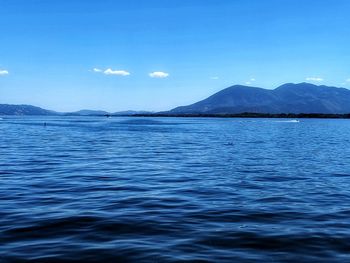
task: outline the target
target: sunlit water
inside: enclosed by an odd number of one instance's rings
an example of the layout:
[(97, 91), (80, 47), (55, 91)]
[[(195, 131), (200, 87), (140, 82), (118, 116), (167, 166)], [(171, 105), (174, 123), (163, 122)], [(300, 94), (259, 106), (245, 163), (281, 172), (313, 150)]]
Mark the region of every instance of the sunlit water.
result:
[(303, 119), (299, 122), (273, 119), (137, 118), (73, 117), (4, 117), (0, 121), (0, 262), (55, 262), (59, 261), (106, 262), (344, 262), (350, 262), (350, 120), (314, 120)]

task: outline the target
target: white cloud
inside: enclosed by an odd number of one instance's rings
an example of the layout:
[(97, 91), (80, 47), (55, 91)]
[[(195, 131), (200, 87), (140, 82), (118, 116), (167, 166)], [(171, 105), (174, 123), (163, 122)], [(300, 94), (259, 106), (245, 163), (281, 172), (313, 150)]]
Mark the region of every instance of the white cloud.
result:
[(156, 72), (149, 73), (149, 76), (152, 78), (165, 78), (169, 76), (169, 74), (165, 72), (156, 71)]
[(101, 72), (102, 72), (102, 70), (98, 68), (93, 68), (93, 72), (98, 72), (96, 73)]
[(126, 76), (130, 75), (130, 73), (124, 70), (112, 70), (111, 68), (107, 68), (109, 69), (106, 69), (103, 73), (107, 75), (113, 75)]
[(8, 70), (4, 70), (0, 69), (0, 76), (3, 75), (8, 75), (9, 73), (9, 71)]
[(350, 78), (346, 80), (346, 82), (350, 82)]
[(250, 85), (257, 80), (254, 78), (250, 78), (248, 82), (247, 80), (245, 83), (246, 85)]
[(308, 81), (321, 82), (325, 79), (318, 77), (307, 77), (306, 80)]
[(218, 80), (220, 78), (216, 76), (212, 76), (214, 77), (210, 77), (210, 79), (214, 80)]

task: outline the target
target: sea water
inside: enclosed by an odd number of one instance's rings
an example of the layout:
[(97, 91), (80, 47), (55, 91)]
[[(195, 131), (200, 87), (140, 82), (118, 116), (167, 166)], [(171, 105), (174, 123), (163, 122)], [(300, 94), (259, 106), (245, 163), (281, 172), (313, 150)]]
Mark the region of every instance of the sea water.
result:
[(0, 262), (44, 262), (71, 261), (94, 262), (350, 262), (350, 120), (303, 119), (298, 122), (278, 119), (150, 118), (58, 117), (15, 117), (3, 116), (0, 123)]

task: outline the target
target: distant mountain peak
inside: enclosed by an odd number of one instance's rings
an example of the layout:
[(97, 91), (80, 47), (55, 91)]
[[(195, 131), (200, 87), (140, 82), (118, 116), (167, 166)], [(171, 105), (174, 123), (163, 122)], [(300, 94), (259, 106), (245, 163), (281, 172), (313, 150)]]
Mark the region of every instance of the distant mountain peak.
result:
[(322, 85), (317, 85), (305, 82), (300, 83), (287, 83), (282, 85), (275, 89), (266, 89), (241, 85), (233, 85), (212, 95), (206, 99), (187, 106), (178, 107), (170, 111), (170, 113), (181, 113), (232, 114), (247, 112), (262, 113), (350, 113), (350, 90)]
[(253, 86), (244, 85), (236, 84), (238, 85), (233, 85), (227, 88), (228, 89), (261, 89), (261, 88)]
[(287, 88), (291, 88), (306, 87), (304, 88), (309, 87), (318, 87), (318, 85), (313, 84), (305, 82), (300, 82), (302, 83), (286, 83), (276, 88), (276, 90), (279, 89)]

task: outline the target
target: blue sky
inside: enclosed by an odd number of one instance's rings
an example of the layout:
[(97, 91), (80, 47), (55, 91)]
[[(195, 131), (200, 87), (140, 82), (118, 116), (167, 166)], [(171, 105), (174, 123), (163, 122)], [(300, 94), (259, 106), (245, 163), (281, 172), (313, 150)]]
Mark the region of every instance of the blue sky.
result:
[(88, 108), (115, 111), (131, 109), (140, 110), (166, 110), (179, 105), (185, 105), (204, 98), (215, 92), (234, 84), (246, 84), (270, 89), (287, 82), (309, 82), (350, 88), (350, 1), (346, 0), (151, 0), (144, 1), (138, 0), (119, 1), (115, 0), (0, 0), (0, 103), (31, 104), (59, 111), (71, 111)]

